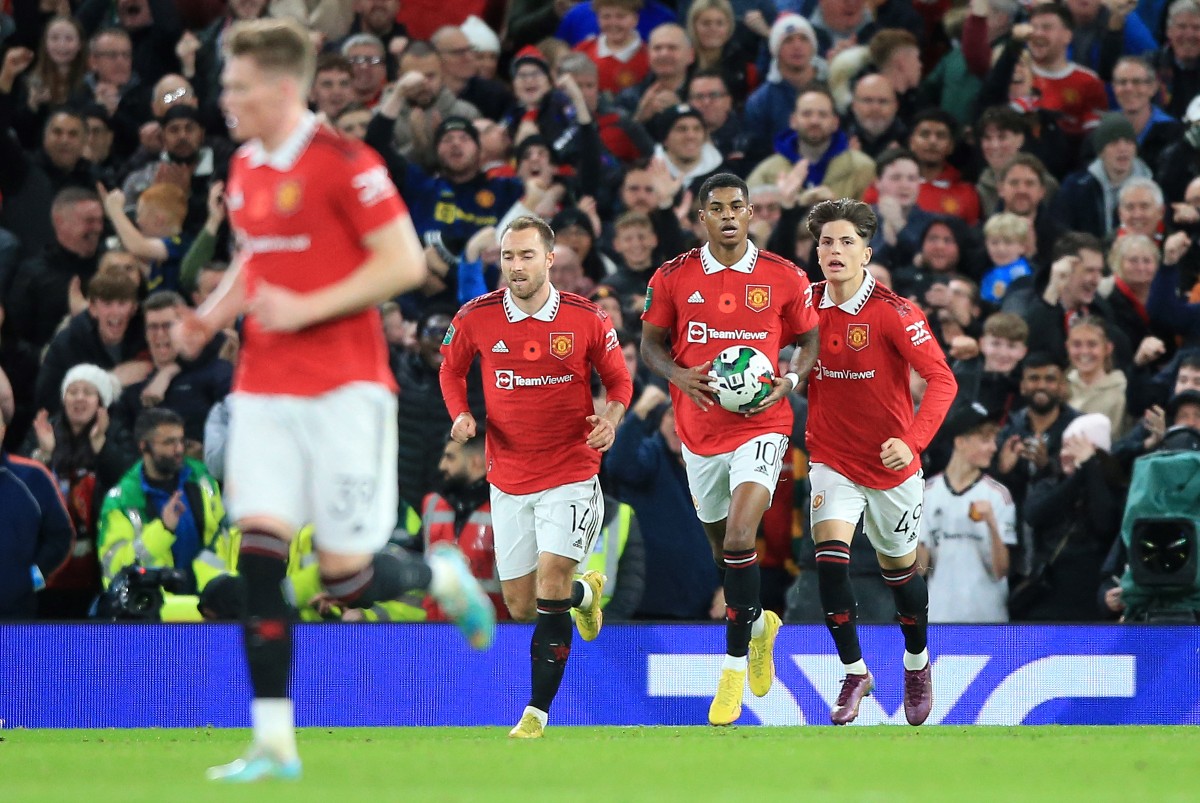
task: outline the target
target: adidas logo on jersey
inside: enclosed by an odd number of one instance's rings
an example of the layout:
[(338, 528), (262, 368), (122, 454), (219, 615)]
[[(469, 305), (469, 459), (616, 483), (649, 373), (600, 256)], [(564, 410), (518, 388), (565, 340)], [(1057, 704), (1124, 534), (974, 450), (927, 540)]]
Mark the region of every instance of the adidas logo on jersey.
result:
[(754, 471), (766, 475), (769, 473), (766, 467), (762, 465), (759, 465), (755, 467)]
[(582, 538), (576, 538), (572, 545), (575, 548), (583, 548), (583, 542)]
[(705, 303), (705, 300), (698, 290), (697, 290), (687, 299), (687, 303), (692, 304), (701, 304)]
[(498, 340), (491, 349), (492, 353), (509, 353), (509, 349), (503, 340)]

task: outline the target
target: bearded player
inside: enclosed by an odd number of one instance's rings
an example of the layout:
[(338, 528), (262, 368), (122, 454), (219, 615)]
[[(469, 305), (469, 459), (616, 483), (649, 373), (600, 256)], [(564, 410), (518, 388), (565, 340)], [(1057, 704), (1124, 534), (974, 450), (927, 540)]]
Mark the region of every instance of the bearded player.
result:
[[(904, 642), (904, 710), (909, 724), (921, 725), (932, 707), (932, 680), (927, 646), (928, 590), (916, 562), (924, 486), (919, 455), (938, 430), (956, 394), (957, 384), (920, 308), (878, 284), (867, 269), (873, 250), (867, 245), (876, 231), (877, 219), (869, 205), (848, 199), (818, 203), (810, 212), (806, 223), (817, 243), (817, 256), (826, 280), (814, 285), (813, 297), (821, 322), (821, 355), (809, 383), (809, 413), (806, 442), (810, 452), (811, 514), (820, 596), (828, 626), (846, 674), (830, 719), (837, 725), (855, 720), (861, 699), (872, 691), (875, 682), (864, 661), (856, 631), (856, 606), (849, 574), (850, 545), (858, 520), (865, 515), (865, 532), (875, 550), (886, 583), (892, 590)], [(910, 366), (929, 383), (919, 411), (915, 416), (909, 386)]]
[[(576, 581), (573, 573), (590, 552), (606, 517), (598, 476), (602, 454), (610, 448), (632, 394), (632, 384), (611, 318), (595, 304), (573, 293), (561, 292), (547, 280), (554, 257), (554, 233), (542, 219), (525, 216), (514, 219), (501, 235), (501, 270), (508, 286), (471, 301), (460, 310), (443, 340), (440, 385), (453, 423), (450, 436), (460, 444), (476, 436), (477, 424), (467, 404), (466, 375), (476, 354), (482, 361), (487, 418), (485, 439), (497, 570), (504, 599), (514, 620), (535, 623), (531, 646), (531, 697), (510, 737), (527, 740), (542, 737), (572, 649), (572, 608), (582, 639), (595, 640), (603, 623), (601, 607), (605, 576), (592, 570)], [(591, 393), (592, 370), (598, 371), (608, 395), (604, 412), (597, 415)]]
[[(793, 411), (785, 398), (809, 372), (817, 359), (818, 331), (807, 275), (788, 260), (758, 248), (747, 238), (753, 213), (745, 181), (727, 172), (707, 178), (700, 190), (700, 219), (708, 232), (708, 243), (662, 265), (649, 282), (644, 314), (641, 354), (647, 366), (669, 381), (689, 487), (718, 564), (724, 567), (727, 650), (716, 693), (708, 714), (713, 726), (730, 725), (739, 718), (748, 674), (751, 693), (764, 697), (774, 678), (773, 645), (781, 624), (778, 615), (761, 607), (760, 576), (755, 541), (761, 519), (770, 505), (793, 426)], [(749, 414), (732, 413), (715, 404), (709, 371), (714, 357), (729, 346), (748, 345), (761, 351), (775, 364), (782, 346), (797, 344), (786, 375), (774, 378), (771, 393)]]

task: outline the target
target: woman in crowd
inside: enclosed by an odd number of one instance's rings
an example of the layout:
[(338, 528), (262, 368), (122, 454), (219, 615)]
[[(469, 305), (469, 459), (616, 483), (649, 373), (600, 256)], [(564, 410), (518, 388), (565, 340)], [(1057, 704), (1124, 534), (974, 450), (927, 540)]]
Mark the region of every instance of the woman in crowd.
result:
[(80, 24), (72, 17), (56, 16), (46, 25), (39, 45), (35, 63), (18, 84), (13, 127), (24, 147), (32, 151), (41, 145), (43, 129), (51, 109), (64, 105), (72, 94), (82, 86), (87, 67), (87, 55), (84, 35)]
[(100, 590), (99, 557), (95, 551), (97, 515), (104, 495), (136, 461), (136, 452), (128, 434), (109, 418), (108, 409), (118, 391), (118, 383), (112, 375), (95, 365), (81, 364), (68, 371), (62, 383), (63, 409), (52, 416), (42, 409), (37, 415), (22, 452), (47, 466), (54, 475), (65, 498), (75, 533), (74, 547), (66, 565), (48, 580), (48, 586), (39, 599), (39, 614), (45, 618), (62, 619), (81, 619), (86, 617), (91, 603)]

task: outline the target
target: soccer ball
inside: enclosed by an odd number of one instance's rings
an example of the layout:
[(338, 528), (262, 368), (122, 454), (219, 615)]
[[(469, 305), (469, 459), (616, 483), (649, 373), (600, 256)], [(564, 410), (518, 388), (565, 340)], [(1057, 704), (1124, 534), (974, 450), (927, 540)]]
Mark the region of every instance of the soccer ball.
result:
[(737, 413), (744, 413), (754, 408), (771, 392), (775, 373), (772, 361), (762, 352), (750, 346), (738, 345), (723, 350), (714, 360), (709, 372), (716, 382), (711, 385), (715, 392), (718, 404), (725, 409)]

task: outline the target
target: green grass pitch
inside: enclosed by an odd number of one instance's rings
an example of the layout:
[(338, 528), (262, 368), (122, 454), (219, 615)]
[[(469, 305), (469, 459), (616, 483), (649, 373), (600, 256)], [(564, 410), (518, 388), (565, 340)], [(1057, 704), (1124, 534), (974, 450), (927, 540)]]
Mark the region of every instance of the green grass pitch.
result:
[(377, 801), (554, 801), (561, 803), (648, 801), (1040, 801), (1200, 801), (1200, 727), (856, 727), (841, 728), (551, 727), (542, 741), (510, 741), (502, 728), (303, 729), (298, 737), (306, 776), (298, 783), (275, 782), (235, 787), (211, 784), (203, 779), (204, 767), (234, 759), (246, 743), (248, 732), (236, 730), (0, 730), (0, 800), (22, 803), (176, 803), (199, 802), (373, 803)]

